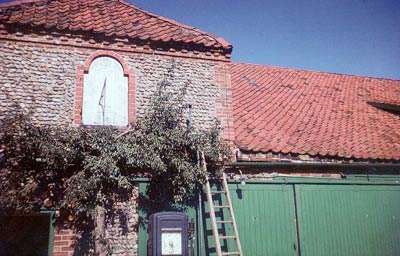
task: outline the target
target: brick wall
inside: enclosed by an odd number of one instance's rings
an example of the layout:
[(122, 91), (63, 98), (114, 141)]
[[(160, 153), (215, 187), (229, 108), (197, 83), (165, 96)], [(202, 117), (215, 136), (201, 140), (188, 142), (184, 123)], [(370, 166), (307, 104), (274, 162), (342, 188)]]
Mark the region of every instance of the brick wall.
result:
[(234, 134), (233, 121), (232, 96), (231, 77), (226, 63), (221, 63), (215, 67), (214, 74), (214, 83), (219, 85), (220, 93), (220, 97), (216, 101), (216, 114), (218, 119), (221, 120), (222, 125), (224, 128), (223, 139), (224, 139), (230, 142), (232, 149), (233, 149)]
[[(108, 241), (112, 251), (112, 255), (135, 256), (137, 255), (138, 247), (138, 229), (137, 225), (139, 216), (138, 213), (138, 200), (139, 193), (138, 186), (135, 184), (131, 198), (126, 202), (117, 202), (114, 206), (114, 210), (112, 215), (110, 215), (106, 222), (106, 238)], [(72, 229), (68, 229), (60, 226), (61, 227), (55, 227), (54, 233), (53, 256), (72, 256), (74, 252), (75, 235), (76, 235)]]
[(53, 256), (72, 256), (74, 251), (74, 245), (73, 247), (75, 235), (73, 231), (68, 229), (56, 228), (54, 232), (54, 241), (53, 252)]

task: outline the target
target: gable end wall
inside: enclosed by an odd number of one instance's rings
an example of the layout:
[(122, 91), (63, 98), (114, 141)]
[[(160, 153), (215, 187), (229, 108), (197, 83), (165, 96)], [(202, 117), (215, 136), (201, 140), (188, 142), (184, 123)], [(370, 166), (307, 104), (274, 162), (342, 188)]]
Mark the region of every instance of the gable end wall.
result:
[[(23, 109), (32, 111), (32, 118), (36, 123), (67, 126), (73, 124), (76, 89), (78, 74), (78, 68), (84, 65), (90, 55), (102, 49), (93, 49), (37, 43), (0, 40), (1, 57), (0, 62), (0, 111), (5, 112), (10, 111), (13, 105), (17, 105)], [(140, 53), (131, 53), (120, 51), (116, 45), (115, 52), (124, 59), (128, 67), (135, 75), (135, 113), (131, 120), (144, 115), (158, 83), (162, 81), (167, 74), (169, 69), (173, 67), (173, 76), (170, 80), (174, 91), (188, 83), (186, 102), (192, 105), (192, 116), (193, 124), (198, 127), (207, 128), (211, 126), (215, 117), (220, 118), (226, 131), (231, 134), (223, 136), (227, 138), (232, 138), (232, 131), (233, 127), (230, 107), (231, 99), (230, 77), (226, 70), (224, 62), (163, 56)]]
[[(41, 42), (18, 41), (0, 38), (0, 117), (13, 112), (15, 105), (24, 110), (32, 113), (32, 120), (39, 124), (70, 126), (77, 120), (76, 100), (78, 79), (84, 77), (80, 69), (89, 58), (99, 52), (105, 53), (104, 49), (40, 43)], [(219, 118), (224, 129), (223, 138), (233, 142), (233, 130), (231, 90), (230, 76), (225, 62), (219, 61), (184, 58), (143, 53), (122, 51), (116, 44), (114, 49), (108, 51), (121, 57), (126, 64), (128, 69), (134, 73), (135, 95), (134, 100), (135, 111), (134, 115), (130, 115), (130, 121), (145, 114), (157, 85), (167, 76), (170, 69), (173, 75), (169, 80), (173, 86), (171, 90), (176, 91), (188, 83), (186, 102), (192, 105), (192, 122), (195, 127), (208, 128), (213, 124), (215, 118)], [(137, 255), (137, 190), (130, 202), (117, 204), (116, 209), (128, 212), (128, 233), (124, 235), (118, 219), (107, 228), (107, 236), (113, 249), (113, 255)], [(53, 251), (56, 256), (71, 256), (74, 251), (74, 241), (75, 235), (72, 230), (59, 227), (55, 229)]]

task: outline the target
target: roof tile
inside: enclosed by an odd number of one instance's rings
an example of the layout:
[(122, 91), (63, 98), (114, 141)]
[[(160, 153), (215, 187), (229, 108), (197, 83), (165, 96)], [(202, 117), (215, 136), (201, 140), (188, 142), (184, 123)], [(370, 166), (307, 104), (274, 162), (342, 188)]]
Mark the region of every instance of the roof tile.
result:
[(385, 79), (282, 68), (240, 63), (232, 63), (230, 67), (232, 75), (233, 97), (233, 109), (235, 136), (235, 143), (240, 149), (251, 152), (303, 154), (345, 158), (385, 160), (400, 160), (400, 116), (373, 107), (366, 102), (377, 102), (400, 105), (400, 81)]
[(49, 29), (68, 29), (74, 32), (85, 32), (97, 34), (101, 33), (107, 36), (115, 35), (119, 37), (127, 37), (133, 39), (139, 39), (148, 42), (156, 42), (161, 40), (165, 43), (178, 44), (183, 47), (189, 45), (197, 49), (214, 50), (220, 50), (226, 54), (230, 54), (233, 46), (221, 38), (194, 28), (163, 17), (152, 14), (136, 7), (121, 0), (55, 0), (51, 1), (45, 0), (30, 0), (28, 1), (17, 1), (9, 3), (0, 4), (0, 22), (6, 24), (27, 25)]

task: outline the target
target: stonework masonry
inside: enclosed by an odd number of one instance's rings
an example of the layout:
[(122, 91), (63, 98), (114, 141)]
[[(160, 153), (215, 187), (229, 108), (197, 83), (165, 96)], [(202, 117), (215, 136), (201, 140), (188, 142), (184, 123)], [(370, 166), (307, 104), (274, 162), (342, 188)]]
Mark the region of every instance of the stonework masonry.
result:
[(82, 52), (57, 48), (47, 48), (38, 46), (31, 44), (25, 44), (0, 41), (0, 47), (1, 51), (0, 66), (1, 73), (0, 78), (0, 107), (1, 111), (8, 111), (14, 103), (25, 110), (32, 111), (32, 117), (34, 121), (45, 124), (58, 125), (65, 125), (70, 123), (74, 96), (76, 63), (83, 61), (85, 56)]
[[(137, 184), (134, 187), (131, 198), (128, 202), (118, 202), (115, 204), (113, 214), (106, 220), (106, 238), (109, 243), (112, 255), (123, 256), (136, 256), (138, 251), (138, 217), (139, 219), (138, 210), (138, 203), (139, 190)], [(74, 244), (75, 244), (76, 233), (71, 229), (60, 226), (55, 228), (54, 236), (53, 251), (53, 256), (70, 256), (74, 255), (75, 248)]]
[[(32, 117), (35, 122), (53, 125), (72, 125), (74, 117), (75, 91), (77, 80), (77, 69), (79, 65), (83, 65), (89, 56), (100, 49), (90, 49), (77, 47), (49, 45), (40, 43), (23, 42), (0, 40), (1, 55), (0, 62), (1, 75), (0, 80), (0, 111), (9, 111), (14, 103), (24, 109), (32, 111)], [(232, 119), (229, 115), (229, 108), (231, 91), (230, 84), (230, 77), (224, 68), (225, 62), (183, 58), (135, 53), (119, 52), (117, 46), (114, 52), (122, 57), (135, 75), (136, 97), (135, 96), (136, 117), (142, 116), (146, 110), (157, 85), (167, 76), (168, 72), (172, 69), (172, 75), (168, 79), (173, 86), (172, 90), (177, 90), (188, 84), (185, 101), (192, 106), (193, 125), (198, 127), (207, 128), (212, 124), (214, 118), (219, 117), (226, 128), (226, 132), (230, 133), (228, 137), (232, 137)]]
[(138, 217), (139, 219), (138, 210), (138, 204), (139, 190), (136, 184), (133, 190), (132, 196), (128, 202), (118, 202), (115, 206), (113, 217), (108, 220), (106, 226), (106, 237), (112, 249), (112, 255), (123, 256), (136, 256), (138, 251)]
[[(224, 129), (223, 138), (232, 141), (234, 137), (233, 130), (231, 88), (230, 77), (227, 66), (228, 62), (216, 60), (193, 59), (174, 56), (122, 51), (119, 45), (108, 45), (106, 50), (93, 46), (93, 48), (42, 43), (36, 34), (36, 42), (20, 40), (0, 39), (0, 117), (14, 110), (14, 106), (30, 112), (33, 121), (40, 124), (65, 126), (76, 125), (80, 115), (76, 97), (83, 97), (76, 92), (79, 85), (78, 79), (83, 77), (83, 66), (88, 63), (89, 56), (95, 56), (97, 51), (104, 55), (108, 52), (117, 59), (123, 60), (124, 70), (129, 70), (129, 79), (134, 78), (134, 97), (134, 113), (129, 119), (132, 120), (145, 114), (158, 83), (165, 79), (171, 83), (171, 92), (176, 92), (186, 86), (185, 104), (191, 105), (193, 126), (203, 129), (209, 128), (214, 122), (215, 117), (219, 119)], [(137, 186), (131, 200), (117, 203), (114, 217), (107, 222), (106, 237), (110, 243), (114, 255), (137, 255), (138, 191)], [(75, 235), (72, 230), (56, 227), (54, 234), (54, 241), (53, 252), (55, 256), (71, 256), (74, 251), (74, 241)]]

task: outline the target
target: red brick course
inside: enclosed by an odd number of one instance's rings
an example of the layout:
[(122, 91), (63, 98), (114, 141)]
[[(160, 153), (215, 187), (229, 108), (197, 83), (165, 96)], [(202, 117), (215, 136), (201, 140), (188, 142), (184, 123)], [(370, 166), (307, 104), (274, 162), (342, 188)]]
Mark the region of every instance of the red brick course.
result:
[(54, 234), (53, 255), (56, 256), (72, 256), (74, 251), (74, 234), (73, 230), (56, 228)]
[(216, 117), (220, 120), (222, 124), (223, 130), (222, 138), (230, 143), (230, 145), (233, 149), (233, 143), (235, 135), (233, 127), (232, 104), (232, 99), (231, 94), (232, 96), (231, 78), (228, 65), (224, 63), (219, 63), (221, 64), (216, 65), (214, 71), (214, 83), (219, 86), (220, 94), (220, 98), (216, 102)]
[(16, 32), (5, 25), (0, 23), (0, 38), (16, 42), (39, 43), (46, 45), (49, 47), (68, 47), (88, 49), (111, 50), (118, 50), (119, 52), (153, 54), (164, 56), (195, 59), (198, 60), (212, 60), (229, 62), (232, 54), (222, 54), (218, 52), (211, 54), (207, 52), (200, 52), (189, 48), (180, 50), (171, 48), (166, 50), (162, 48), (149, 45), (145, 45), (133, 43), (126, 39), (120, 39), (106, 38), (102, 41), (94, 40), (87, 35), (79, 34), (62, 34), (55, 32), (47, 31), (43, 31), (33, 28), (29, 29), (25, 27), (18, 27)]

